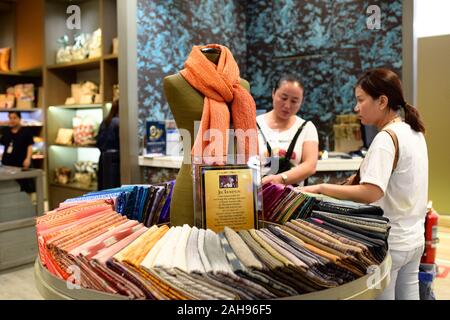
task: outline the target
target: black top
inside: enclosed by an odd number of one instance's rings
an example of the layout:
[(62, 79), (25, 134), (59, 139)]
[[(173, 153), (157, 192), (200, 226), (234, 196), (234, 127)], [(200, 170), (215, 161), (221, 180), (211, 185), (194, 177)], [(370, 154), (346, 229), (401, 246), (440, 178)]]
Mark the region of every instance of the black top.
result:
[(106, 127), (104, 120), (101, 125), (98, 133), (96, 146), (100, 149), (101, 152), (104, 152), (108, 150), (120, 150), (119, 127), (119, 117), (114, 117), (108, 127)]
[(33, 145), (33, 136), (30, 131), (26, 128), (21, 127), (17, 133), (12, 133), (10, 127), (6, 127), (1, 131), (0, 136), (0, 144), (4, 145), (4, 149), (2, 161), (3, 165), (19, 167), (23, 167), (23, 161), (26, 159), (28, 146)]

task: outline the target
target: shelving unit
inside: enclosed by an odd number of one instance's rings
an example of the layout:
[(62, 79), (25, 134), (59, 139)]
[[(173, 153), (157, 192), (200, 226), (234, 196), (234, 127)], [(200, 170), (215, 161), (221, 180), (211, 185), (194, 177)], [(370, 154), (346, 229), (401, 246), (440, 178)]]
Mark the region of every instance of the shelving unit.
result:
[[(44, 34), (43, 21), (44, 2), (41, 0), (34, 1), (26, 0), (18, 0), (14, 1), (3, 1), (0, 10), (0, 21), (2, 21), (2, 25), (0, 29), (0, 47), (11, 47), (10, 71), (0, 71), (0, 94), (5, 94), (7, 89), (18, 84), (22, 84), (33, 83), (35, 90), (35, 104), (34, 108), (28, 109), (22, 108), (4, 109), (0, 109), (0, 127), (5, 127), (8, 120), (8, 112), (15, 111), (22, 112), (22, 119), (31, 119), (40, 121), (43, 125), (26, 126), (28, 130), (31, 130), (33, 135), (41, 140), (45, 141), (45, 119), (43, 90), (39, 90), (43, 85), (43, 68), (44, 64), (43, 57), (43, 42)], [(44, 155), (33, 155), (32, 167), (45, 170)], [(42, 25), (35, 22), (42, 21)]]
[(61, 187), (67, 189), (71, 189), (81, 191), (85, 193), (88, 192), (94, 191), (97, 189), (97, 185), (95, 184), (90, 187), (87, 187), (78, 183), (75, 183), (61, 184), (53, 182), (49, 185), (56, 187)]
[[(117, 24), (117, 5), (116, 0), (55, 1), (47, 0), (45, 14), (45, 32), (46, 36), (44, 77), (45, 81), (47, 132), (47, 151), (48, 155), (47, 164), (47, 178), (49, 186), (49, 208), (53, 209), (66, 199), (78, 196), (97, 189), (97, 185), (85, 186), (75, 183), (61, 184), (55, 183), (55, 168), (66, 167), (74, 171), (73, 164), (78, 161), (87, 161), (98, 162), (100, 152), (95, 146), (59, 145), (55, 143), (59, 128), (73, 128), (72, 119), (76, 116), (88, 116), (96, 119), (98, 126), (108, 112), (108, 107), (113, 97), (113, 85), (118, 84), (118, 56), (112, 53), (112, 40), (118, 35)], [(72, 39), (75, 33), (92, 33), (99, 27), (102, 31), (102, 56), (95, 58), (56, 64), (57, 39), (66, 34)], [(85, 81), (91, 81), (99, 85), (101, 99), (102, 103), (82, 105), (65, 105), (66, 99), (71, 96), (71, 84), (79, 83)], [(69, 4), (81, 6), (82, 17), (81, 30), (69, 31), (66, 27), (66, 9)]]
[[(39, 120), (43, 125), (28, 127), (45, 142), (44, 154), (33, 157), (33, 165), (44, 170), (46, 174), (46, 185), (50, 210), (58, 205), (61, 201), (71, 197), (78, 196), (97, 187), (93, 185), (85, 190), (79, 186), (54, 184), (54, 169), (64, 166), (74, 170), (73, 164), (78, 161), (97, 161), (100, 153), (95, 147), (85, 146), (59, 146), (55, 144), (58, 128), (72, 128), (72, 118), (77, 115), (94, 114), (99, 125), (109, 110), (107, 106), (113, 99), (113, 85), (119, 84), (118, 75), (119, 55), (113, 53), (113, 39), (118, 37), (117, 0), (17, 0), (9, 1), (0, 7), (0, 19), (2, 23), (0, 30), (0, 47), (12, 47), (11, 71), (0, 73), (0, 93), (5, 92), (8, 87), (21, 83), (34, 83), (36, 90), (41, 86), (39, 102), (35, 109), (0, 109), (0, 122), (8, 119), (6, 113), (13, 110), (23, 112), (22, 117), (34, 116), (34, 112), (40, 110), (41, 114)], [(57, 40), (66, 34), (72, 44), (75, 34), (86, 33), (92, 34), (99, 27), (102, 31), (102, 43), (101, 56), (94, 58), (57, 64), (56, 57), (58, 46)], [(79, 83), (84, 81), (91, 81), (99, 85), (101, 103), (85, 105), (65, 105), (66, 99), (71, 96), (71, 84)], [(67, 9), (68, 5), (78, 5), (82, 11), (81, 30), (68, 30), (67, 25)]]

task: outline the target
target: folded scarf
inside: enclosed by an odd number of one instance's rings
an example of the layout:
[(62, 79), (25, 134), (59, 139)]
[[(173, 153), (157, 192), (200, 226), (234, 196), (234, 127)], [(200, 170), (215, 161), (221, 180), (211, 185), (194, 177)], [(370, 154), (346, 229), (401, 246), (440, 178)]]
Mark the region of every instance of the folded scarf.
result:
[[(228, 145), (228, 136), (227, 131), (230, 125), (230, 112), (227, 104), (231, 104), (231, 116), (235, 130), (240, 129), (249, 134), (249, 143), (237, 140), (237, 152), (238, 156), (245, 155), (245, 162), (238, 158), (238, 163), (246, 163), (249, 157), (258, 154), (257, 146), (256, 111), (256, 105), (251, 95), (240, 83), (239, 68), (230, 51), (227, 47), (215, 44), (204, 46), (194, 46), (185, 64), (185, 68), (180, 73), (189, 84), (205, 96), (200, 128), (194, 143), (192, 151), (196, 163), (203, 162), (223, 164), (226, 160)], [(202, 48), (214, 48), (220, 50), (220, 56), (217, 65), (210, 61), (202, 52)], [(215, 130), (208, 135), (207, 130)]]

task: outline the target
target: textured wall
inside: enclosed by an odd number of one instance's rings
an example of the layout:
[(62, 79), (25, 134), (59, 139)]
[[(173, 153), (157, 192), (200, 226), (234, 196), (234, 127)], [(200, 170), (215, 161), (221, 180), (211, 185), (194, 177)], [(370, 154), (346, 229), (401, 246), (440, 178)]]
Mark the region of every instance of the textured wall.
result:
[[(276, 1), (260, 0), (247, 5), (247, 40), (248, 54), (246, 75), (252, 86), (252, 93), (256, 100), (259, 109), (271, 109), (271, 88), (282, 72), (290, 72), (299, 75), (305, 86), (305, 99), (299, 114), (303, 117), (314, 122), (319, 129), (320, 139), (332, 134), (332, 123), (336, 114), (350, 112), (354, 107), (353, 87), (362, 70), (380, 66), (389, 67), (400, 73), (402, 65), (402, 0), (391, 1), (339, 0), (332, 1), (310, 0), (305, 1), (283, 0)], [(367, 19), (371, 14), (365, 13), (370, 4), (377, 4), (381, 10), (381, 30), (369, 30), (366, 24)]]
[(147, 118), (158, 120), (171, 119), (172, 115), (164, 97), (162, 83), (164, 76), (176, 73), (181, 69), (193, 45), (212, 43), (224, 44), (230, 48), (239, 64), (242, 76), (250, 81), (252, 93), (259, 109), (271, 109), (271, 90), (276, 79), (285, 71), (299, 75), (305, 86), (305, 99), (299, 115), (314, 122), (318, 129), (321, 142), (329, 135), (332, 144), (332, 124), (336, 114), (351, 112), (355, 103), (353, 88), (358, 76), (366, 69), (381, 66), (389, 67), (400, 73), (402, 66), (402, 0), (380, 0), (375, 2), (381, 9), (381, 30), (369, 30), (366, 23), (370, 14), (366, 13), (368, 6), (375, 3), (368, 0), (336, 0), (332, 1), (314, 0), (251, 0), (247, 1), (205, 0), (156, 0), (152, 1), (138, 0), (138, 60), (139, 130), (140, 138), (144, 136), (144, 123)]
[(222, 44), (230, 48), (241, 68), (241, 72), (245, 73), (246, 53), (246, 9), (245, 1), (211, 0), (195, 0), (191, 1), (177, 0), (138, 0), (138, 15), (137, 19), (138, 37), (138, 79), (139, 119), (139, 133), (142, 138), (145, 133), (145, 120), (149, 118), (155, 120), (172, 119), (173, 117), (164, 96), (162, 84), (164, 77), (176, 73), (183, 68), (184, 62), (189, 54), (193, 45), (216, 43)]

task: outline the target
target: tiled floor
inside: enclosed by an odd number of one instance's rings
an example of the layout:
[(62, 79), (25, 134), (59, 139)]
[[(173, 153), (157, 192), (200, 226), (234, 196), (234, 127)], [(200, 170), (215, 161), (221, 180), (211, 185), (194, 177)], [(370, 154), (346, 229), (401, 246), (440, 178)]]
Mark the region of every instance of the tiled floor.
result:
[(24, 266), (16, 269), (8, 270), (8, 272), (0, 272), (0, 300), (41, 300), (43, 299), (37, 290), (35, 286), (34, 275), (34, 270), (33, 266)]
[[(36, 288), (34, 281), (34, 267), (31, 265), (0, 273), (0, 300), (43, 300)], [(439, 274), (434, 283), (434, 291), (435, 295), (438, 300), (450, 300), (450, 228), (439, 227), (438, 236), (440, 240), (437, 250), (437, 257), (436, 262), (439, 268)]]

